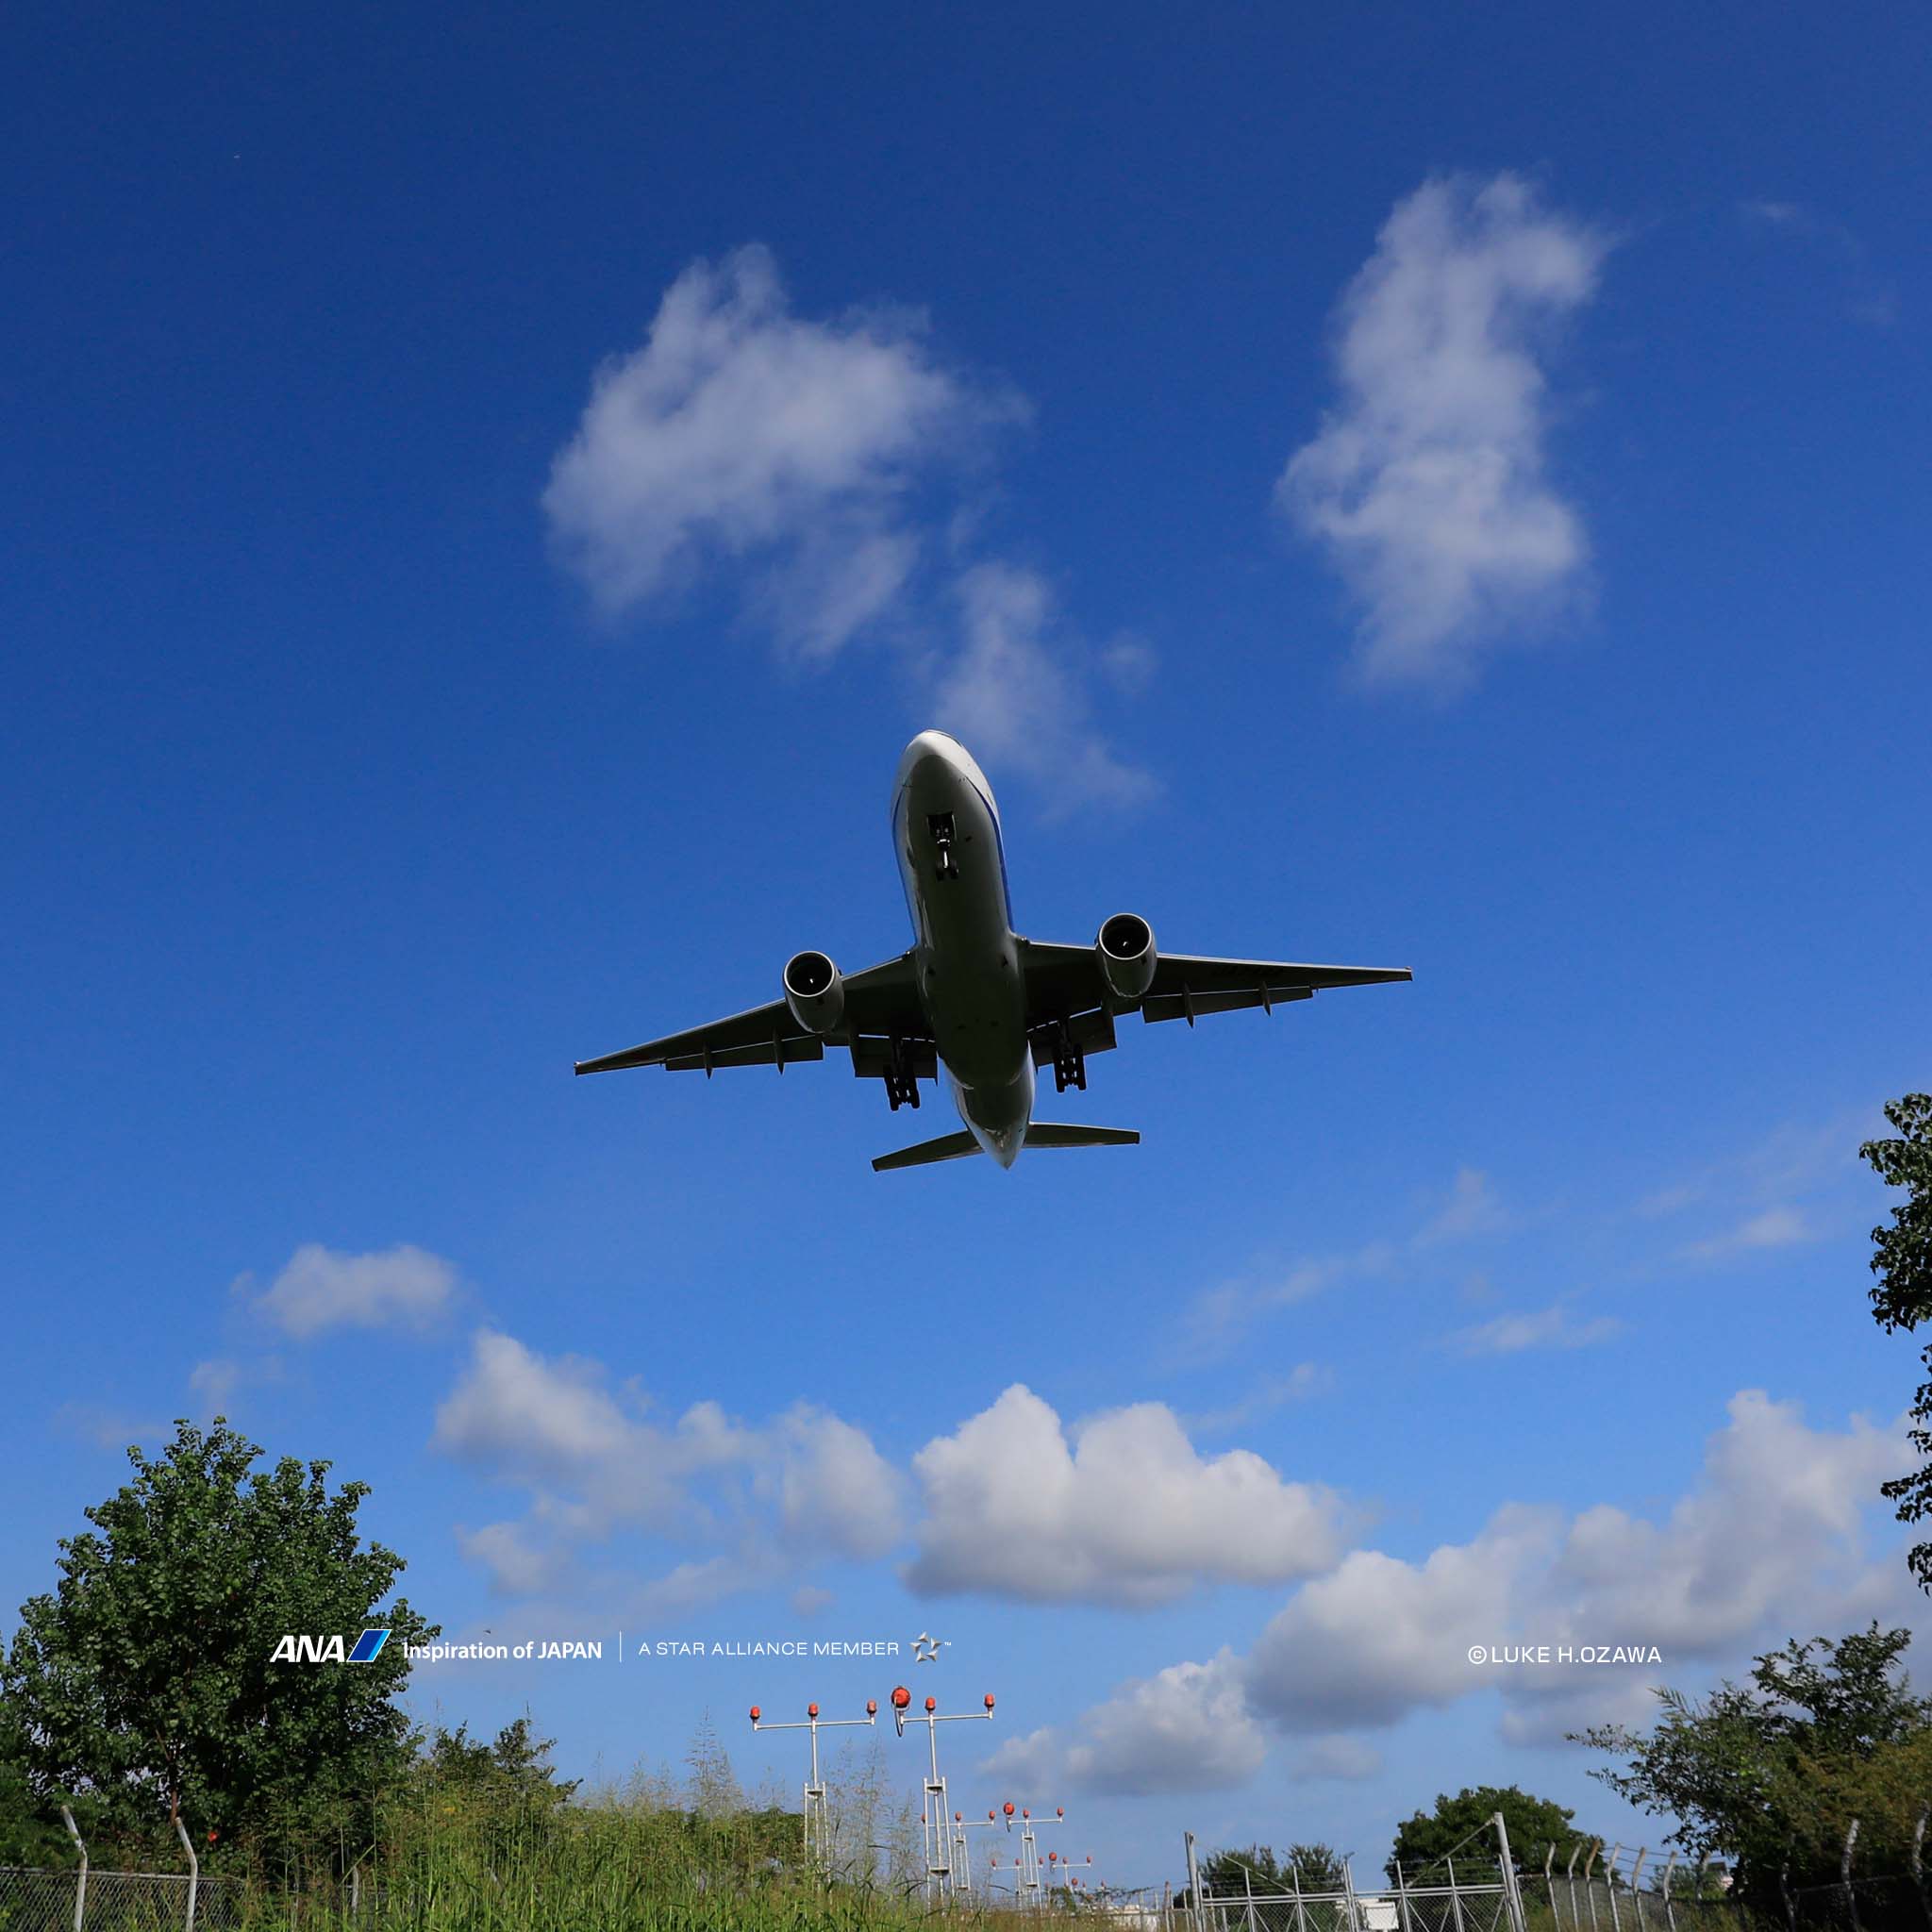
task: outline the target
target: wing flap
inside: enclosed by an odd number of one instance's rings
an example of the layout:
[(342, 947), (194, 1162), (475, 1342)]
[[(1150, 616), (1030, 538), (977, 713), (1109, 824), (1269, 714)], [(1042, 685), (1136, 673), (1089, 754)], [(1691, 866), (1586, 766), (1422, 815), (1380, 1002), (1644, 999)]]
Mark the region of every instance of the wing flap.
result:
[(783, 1065), (822, 1060), (825, 1050), (822, 1039), (794, 1037), (741, 1046), (727, 1047), (712, 1052), (672, 1056), (661, 1062), (668, 1071), (702, 1071), (753, 1065)]
[(1185, 986), (1179, 992), (1150, 994), (1141, 1002), (1143, 1021), (1153, 1023), (1182, 1019), (1190, 1021), (1201, 1015), (1257, 1008), (1270, 1008), (1277, 1004), (1313, 997), (1312, 987), (1282, 985), (1198, 992)]

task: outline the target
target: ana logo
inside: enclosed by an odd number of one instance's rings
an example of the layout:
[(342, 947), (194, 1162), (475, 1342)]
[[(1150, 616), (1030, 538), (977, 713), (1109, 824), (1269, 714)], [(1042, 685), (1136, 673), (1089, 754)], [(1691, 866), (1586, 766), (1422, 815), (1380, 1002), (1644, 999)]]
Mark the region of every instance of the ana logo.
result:
[(283, 1635), (272, 1654), (271, 1661), (287, 1662), (344, 1662), (364, 1663), (375, 1660), (391, 1635), (389, 1628), (366, 1628), (349, 1648), (342, 1636)]

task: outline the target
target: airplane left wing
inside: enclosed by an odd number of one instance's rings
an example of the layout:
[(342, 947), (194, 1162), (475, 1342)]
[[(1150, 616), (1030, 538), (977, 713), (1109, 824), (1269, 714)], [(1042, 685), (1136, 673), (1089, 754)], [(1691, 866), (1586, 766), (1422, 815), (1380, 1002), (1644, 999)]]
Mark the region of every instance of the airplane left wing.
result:
[(675, 1071), (706, 1071), (747, 1065), (785, 1065), (822, 1059), (826, 1043), (849, 1046), (878, 1036), (881, 1051), (890, 1039), (922, 1043), (930, 1039), (929, 1027), (918, 999), (911, 953), (843, 977), (844, 1008), (841, 1025), (826, 1034), (813, 1035), (800, 1027), (783, 998), (704, 1025), (657, 1039), (619, 1052), (575, 1063), (575, 1074), (582, 1074), (657, 1065)]

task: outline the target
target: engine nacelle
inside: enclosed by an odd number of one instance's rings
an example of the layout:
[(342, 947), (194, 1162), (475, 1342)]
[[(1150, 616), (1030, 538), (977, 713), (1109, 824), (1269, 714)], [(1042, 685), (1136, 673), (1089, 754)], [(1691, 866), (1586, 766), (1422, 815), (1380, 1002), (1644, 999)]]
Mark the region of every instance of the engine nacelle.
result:
[(1158, 957), (1149, 922), (1133, 913), (1119, 913), (1108, 919), (1098, 930), (1096, 949), (1104, 976), (1110, 991), (1121, 1000), (1135, 1001), (1145, 995), (1152, 984)]
[(844, 993), (842, 979), (831, 958), (818, 951), (804, 951), (791, 958), (783, 972), (783, 989), (787, 1006), (797, 1024), (809, 1034), (824, 1036), (837, 1029), (843, 1016)]

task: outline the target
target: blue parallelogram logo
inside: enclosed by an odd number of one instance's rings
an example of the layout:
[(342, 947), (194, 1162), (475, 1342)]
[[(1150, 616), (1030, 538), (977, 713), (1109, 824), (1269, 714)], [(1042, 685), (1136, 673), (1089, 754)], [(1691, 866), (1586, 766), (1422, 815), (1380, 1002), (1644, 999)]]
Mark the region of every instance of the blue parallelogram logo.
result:
[(375, 1661), (390, 1638), (391, 1632), (388, 1628), (366, 1628), (362, 1633), (348, 1655), (347, 1661), (360, 1663)]

